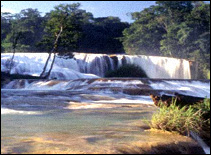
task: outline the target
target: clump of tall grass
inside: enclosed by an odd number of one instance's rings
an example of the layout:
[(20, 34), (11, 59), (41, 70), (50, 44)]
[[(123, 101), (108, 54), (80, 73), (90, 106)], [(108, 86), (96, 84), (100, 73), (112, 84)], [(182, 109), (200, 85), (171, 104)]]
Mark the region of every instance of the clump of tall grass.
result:
[(202, 115), (203, 113), (201, 109), (195, 110), (197, 109), (192, 107), (194, 106), (188, 106), (180, 107), (176, 105), (176, 98), (175, 100), (173, 97), (172, 102), (168, 107), (160, 102), (160, 107), (159, 111), (152, 116), (152, 119), (150, 123), (150, 127), (153, 128), (169, 131), (174, 131), (179, 133), (183, 135), (187, 135), (190, 136), (190, 131), (195, 131), (193, 132), (199, 133), (202, 127), (203, 123), (202, 119)]

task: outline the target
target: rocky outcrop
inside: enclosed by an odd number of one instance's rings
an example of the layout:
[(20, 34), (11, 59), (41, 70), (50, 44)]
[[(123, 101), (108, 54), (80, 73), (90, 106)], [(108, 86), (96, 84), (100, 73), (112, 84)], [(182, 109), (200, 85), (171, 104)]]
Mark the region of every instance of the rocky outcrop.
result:
[(175, 103), (176, 101), (176, 105), (183, 107), (183, 106), (192, 105), (196, 103), (202, 102), (205, 98), (191, 96), (175, 93), (175, 95), (174, 96), (166, 95), (159, 95), (161, 96), (155, 95), (150, 95), (150, 97), (151, 97), (153, 101), (156, 106), (160, 106), (159, 104), (160, 100), (162, 103), (160, 104), (163, 104), (167, 106), (169, 106), (172, 102), (172, 98), (175, 98), (176, 99)]
[(1, 87), (2, 87), (6, 84), (7, 84), (11, 81), (17, 79), (43, 79), (45, 78), (36, 77), (38, 76), (25, 75), (15, 74), (11, 74), (3, 72), (1, 72)]

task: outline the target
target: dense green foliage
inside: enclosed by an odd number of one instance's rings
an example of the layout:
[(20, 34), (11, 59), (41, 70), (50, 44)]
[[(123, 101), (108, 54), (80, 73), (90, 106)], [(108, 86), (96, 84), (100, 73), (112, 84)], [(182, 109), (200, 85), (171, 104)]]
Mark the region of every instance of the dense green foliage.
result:
[(104, 17), (94, 18), (93, 17), (92, 22), (88, 22), (84, 25), (83, 26), (83, 37), (81, 40), (80, 39), (78, 52), (83, 51), (94, 53), (98, 53), (99, 51), (102, 53), (124, 53), (123, 45), (122, 44), (119, 39), (122, 35), (122, 32), (124, 29), (129, 27), (129, 24), (125, 22), (121, 22), (119, 18), (117, 17), (113, 17), (109, 16), (111, 17)]
[(91, 12), (85, 12), (87, 11), (80, 9), (80, 3), (74, 3), (72, 4), (61, 4), (54, 7), (54, 9), (47, 13), (42, 17), (40, 13), (37, 9), (26, 9), (17, 14), (5, 13), (1, 13), (1, 52), (12, 52), (12, 50), (14, 45), (13, 40), (17, 41), (15, 49), (19, 52), (48, 52), (53, 48), (56, 34), (58, 33), (61, 25), (63, 25), (63, 31), (60, 38), (58, 42), (58, 51), (64, 53), (76, 52), (80, 52), (105, 53), (124, 53), (123, 46), (119, 39), (122, 35), (122, 31), (130, 25), (125, 22), (121, 22), (118, 17), (112, 17), (94, 18)]
[(73, 52), (96, 53), (117, 53), (138, 54), (164, 56), (168, 56), (178, 58), (183, 58), (195, 61), (199, 63), (199, 78), (210, 78), (210, 4), (202, 1), (157, 1), (155, 5), (149, 7), (140, 12), (135, 12), (131, 14), (135, 21), (129, 25), (127, 22), (121, 22), (118, 17), (106, 17), (94, 18), (92, 13), (82, 10), (79, 3), (67, 4), (61, 4), (54, 7), (54, 9), (47, 13), (42, 17), (40, 13), (37, 9), (26, 9), (17, 14), (5, 13), (1, 13), (1, 52), (14, 52), (15, 50), (19, 52), (48, 52), (53, 48), (56, 36), (62, 24), (63, 30), (56, 49), (63, 54), (67, 54)]
[[(77, 45), (77, 43), (81, 35), (82, 31), (81, 25), (84, 17), (82, 17), (83, 12), (84, 11), (79, 9), (80, 4), (76, 2), (76, 4), (69, 5), (65, 5), (61, 4), (55, 7), (47, 16), (47, 21), (45, 24), (45, 33), (42, 40), (41, 41), (38, 45), (40, 48), (40, 46), (48, 51), (54, 47), (59, 54), (63, 54), (67, 52), (71, 51), (75, 49)], [(85, 16), (87, 16), (85, 11)]]
[(201, 78), (209, 78), (210, 70), (210, 4), (203, 3), (202, 1), (157, 1), (155, 6), (152, 6), (143, 10), (144, 11), (132, 13), (132, 17), (135, 21), (130, 27), (124, 30), (124, 36), (122, 39), (124, 45), (125, 51), (129, 54), (139, 54), (150, 55), (169, 56), (179, 58), (184, 58), (196, 61), (200, 63)]
[(106, 77), (138, 77), (147, 78), (147, 76), (145, 72), (144, 73), (143, 69), (138, 66), (134, 65), (124, 65), (122, 66), (116, 70), (107, 72), (105, 76)]
[(24, 51), (28, 51), (30, 48), (31, 52), (36, 50), (36, 43), (41, 40), (43, 28), (41, 24), (43, 20), (40, 14), (37, 10), (38, 9), (25, 9), (27, 10), (22, 10), (19, 14), (15, 14), (15, 15), (8, 13), (2, 13), (1, 16), (1, 40), (4, 50), (9, 51), (14, 45), (14, 41), (16, 42), (17, 46), (17, 50)]

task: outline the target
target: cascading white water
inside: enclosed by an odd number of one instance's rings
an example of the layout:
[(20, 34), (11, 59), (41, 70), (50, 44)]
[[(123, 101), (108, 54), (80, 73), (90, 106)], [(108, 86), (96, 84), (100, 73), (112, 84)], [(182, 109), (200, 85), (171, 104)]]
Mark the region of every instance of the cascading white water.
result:
[(133, 56), (127, 55), (119, 55), (111, 56), (103, 54), (93, 54), (75, 53), (75, 58), (79, 65), (80, 71), (86, 73), (92, 73), (97, 75), (103, 77), (108, 70), (113, 70), (123, 65), (124, 64), (134, 64), (141, 67), (146, 73), (147, 74), (149, 78), (162, 78), (173, 79), (171, 78), (178, 79), (191, 79), (190, 64), (188, 60), (182, 59), (171, 58), (165, 57), (151, 56), (137, 55)]
[[(55, 63), (51, 72), (50, 79), (67, 79), (90, 78), (97, 78), (98, 76), (103, 77), (107, 71), (116, 69), (125, 64), (135, 64), (141, 67), (145, 71), (149, 78), (154, 78), (177, 79), (191, 79), (190, 66), (189, 61), (182, 59), (152, 56), (136, 55), (137, 56), (121, 55), (116, 55), (96, 54), (74, 53), (74, 59), (67, 59), (59, 57), (56, 57)], [(13, 68), (12, 66), (11, 74), (26, 74), (30, 75), (39, 76), (43, 68), (48, 56), (48, 53), (16, 53), (14, 59)], [(7, 60), (11, 59), (12, 55), (10, 52), (5, 54), (1, 54), (1, 71), (5, 73), (8, 69), (9, 61)], [(53, 55), (48, 63), (51, 64)], [(49, 70), (50, 65), (48, 65), (47, 70)]]
[(190, 66), (189, 61), (183, 59), (169, 58), (165, 57), (149, 56), (140, 55), (138, 56), (125, 56), (128, 64), (135, 64), (141, 67), (143, 67), (142, 68), (150, 78), (162, 78), (173, 79), (171, 78), (178, 79), (189, 79), (191, 78), (190, 73)]
[[(48, 56), (48, 53), (16, 53), (14, 59), (12, 68), (10, 73), (12, 74), (16, 74), (29, 75), (38, 76), (40, 75), (42, 71)], [(56, 58), (55, 63), (49, 78), (52, 79), (69, 79), (90, 78), (98, 78), (98, 76), (91, 74), (84, 74), (79, 71), (79, 67), (77, 63), (74, 59), (68, 59), (57, 57)], [(3, 72), (7, 72), (9, 67), (7, 66), (10, 64), (9, 60), (10, 60), (12, 56), (11, 52), (6, 54), (1, 54), (1, 71)], [(48, 71), (52, 62), (53, 58), (53, 54), (49, 61), (46, 71)]]
[(155, 91), (162, 94), (166, 94), (170, 95), (176, 93), (191, 96), (206, 98), (210, 98), (210, 80), (174, 80), (168, 79), (164, 80), (150, 79), (135, 79), (119, 78), (115, 79), (103, 78), (100, 79), (88, 79), (66, 80), (28, 80), (24, 79), (11, 81), (9, 84), (5, 85), (4, 89), (11, 89), (34, 90), (61, 90), (80, 91), (95, 92), (96, 94), (101, 93), (111, 93), (116, 92), (121, 93), (133, 91), (138, 91), (138, 96), (143, 95), (145, 89), (151, 92)]

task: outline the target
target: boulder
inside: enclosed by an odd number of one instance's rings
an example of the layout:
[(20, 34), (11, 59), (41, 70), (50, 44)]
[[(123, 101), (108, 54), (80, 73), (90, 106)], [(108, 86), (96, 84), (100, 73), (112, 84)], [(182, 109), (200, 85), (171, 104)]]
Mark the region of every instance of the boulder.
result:
[(169, 106), (172, 102), (172, 98), (175, 98), (176, 100), (176, 105), (183, 107), (184, 106), (192, 105), (196, 103), (203, 102), (203, 101), (205, 98), (191, 96), (177, 93), (175, 93), (174, 96), (166, 95), (153, 95), (151, 94), (150, 96), (152, 99), (155, 105), (158, 106), (159, 101), (162, 101), (162, 105), (163, 104), (167, 106)]

